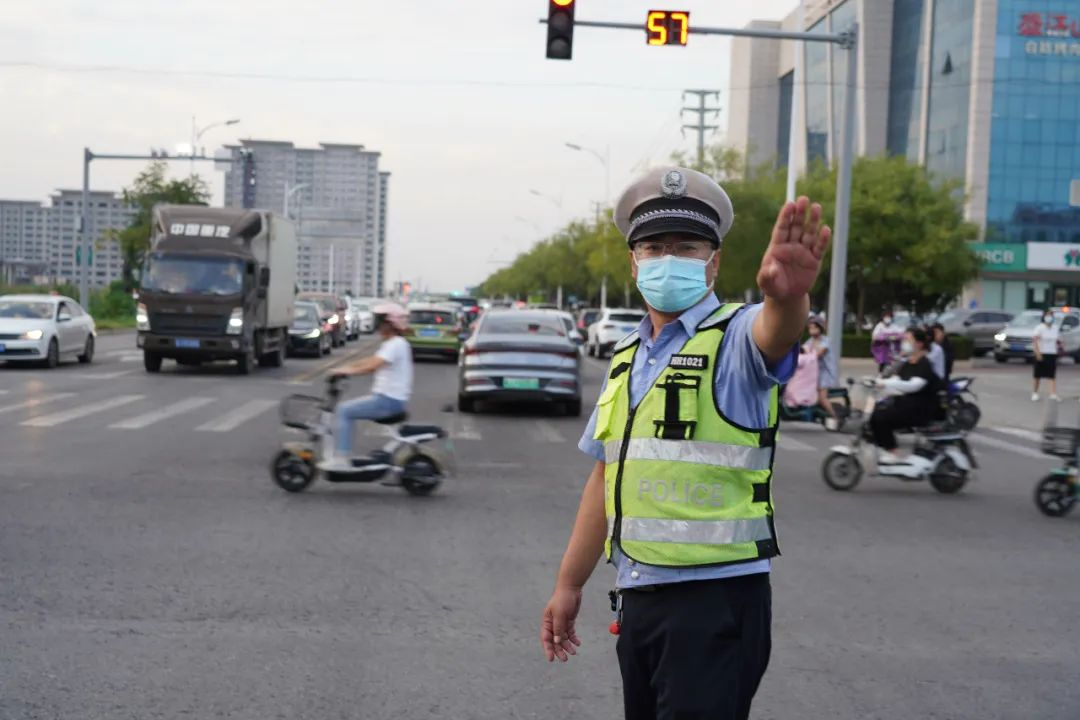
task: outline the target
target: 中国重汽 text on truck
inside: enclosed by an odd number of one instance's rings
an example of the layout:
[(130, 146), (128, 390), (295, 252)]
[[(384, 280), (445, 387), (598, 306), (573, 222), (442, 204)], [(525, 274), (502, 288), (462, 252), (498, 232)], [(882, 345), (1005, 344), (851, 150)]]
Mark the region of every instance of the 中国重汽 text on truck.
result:
[(185, 366), (218, 360), (234, 360), (241, 375), (250, 372), (256, 360), (263, 366), (279, 366), (284, 362), (296, 288), (297, 241), (293, 223), (264, 210), (160, 205), (154, 208), (150, 247), (141, 279), (137, 312), (138, 347), (143, 350), (146, 371), (159, 372), (163, 359), (172, 359)]

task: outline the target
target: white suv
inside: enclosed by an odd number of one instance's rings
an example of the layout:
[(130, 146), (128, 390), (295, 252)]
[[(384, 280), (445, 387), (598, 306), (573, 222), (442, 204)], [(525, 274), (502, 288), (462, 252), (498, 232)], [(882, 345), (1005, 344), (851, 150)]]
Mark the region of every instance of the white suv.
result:
[(602, 358), (608, 356), (615, 344), (630, 333), (636, 330), (640, 322), (645, 315), (644, 311), (635, 309), (605, 308), (595, 322), (589, 326), (586, 347), (589, 355)]

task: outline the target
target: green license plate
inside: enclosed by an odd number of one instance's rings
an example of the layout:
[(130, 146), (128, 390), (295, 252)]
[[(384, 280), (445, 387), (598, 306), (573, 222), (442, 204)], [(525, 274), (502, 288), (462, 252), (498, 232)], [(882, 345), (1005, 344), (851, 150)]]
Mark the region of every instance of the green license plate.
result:
[(534, 378), (503, 378), (503, 387), (507, 389), (523, 389), (532, 390), (539, 389), (540, 384), (538, 379)]

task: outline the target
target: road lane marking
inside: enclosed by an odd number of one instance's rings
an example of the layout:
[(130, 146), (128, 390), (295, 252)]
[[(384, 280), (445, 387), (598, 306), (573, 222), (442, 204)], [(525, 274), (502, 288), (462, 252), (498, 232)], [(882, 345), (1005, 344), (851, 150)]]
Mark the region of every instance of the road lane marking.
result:
[(110, 428), (119, 429), (138, 429), (143, 428), (163, 420), (204, 406), (215, 402), (216, 398), (200, 397), (192, 397), (137, 416), (132, 417), (109, 425)]
[(778, 440), (779, 448), (788, 451), (815, 451), (815, 447), (806, 443), (797, 440), (785, 435), (779, 435)]
[(1021, 428), (1006, 426), (996, 426), (988, 429), (1001, 433), (1012, 435), (1036, 442), (1042, 442), (1042, 435), (1041, 433)]
[(982, 434), (971, 433), (967, 437), (971, 439), (975, 443), (997, 448), (1036, 459), (1047, 459), (1048, 456), (1041, 452), (1006, 441)]
[(206, 423), (197, 427), (195, 431), (206, 432), (227, 432), (278, 405), (280, 401), (263, 399), (250, 401), (221, 416), (215, 420)]
[(481, 435), (477, 427), (473, 418), (463, 414), (459, 414), (457, 418), (457, 426), (453, 436), (454, 439), (467, 440), (482, 440)]
[(0, 389), (0, 395), (4, 395), (9, 394), (10, 391), (5, 389)]
[(546, 442), (557, 443), (562, 443), (566, 442), (564, 437), (550, 422), (542, 420), (538, 420), (534, 423), (540, 435)]
[(22, 409), (33, 408), (48, 403), (74, 396), (76, 393), (67, 392), (61, 393), (42, 395), (23, 402), (5, 406), (0, 406), (0, 413), (8, 412)]
[(70, 376), (82, 379), (89, 379), (104, 380), (113, 379), (131, 374), (134, 371), (128, 370), (123, 371), (108, 372), (94, 373), (74, 373)]
[(42, 416), (25, 421), (20, 424), (31, 427), (52, 427), (58, 425), (135, 402), (143, 398), (143, 395), (120, 395), (104, 401), (80, 406), (48, 415)]

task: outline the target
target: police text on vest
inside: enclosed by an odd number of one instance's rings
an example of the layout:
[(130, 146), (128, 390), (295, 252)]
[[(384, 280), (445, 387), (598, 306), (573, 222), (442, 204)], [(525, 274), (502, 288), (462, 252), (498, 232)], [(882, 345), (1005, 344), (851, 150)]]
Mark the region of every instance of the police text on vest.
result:
[(723, 486), (719, 484), (673, 480), (668, 481), (643, 479), (639, 481), (638, 494), (638, 500), (643, 500), (650, 496), (656, 502), (665, 502), (677, 504), (692, 504), (702, 506), (723, 507)]

